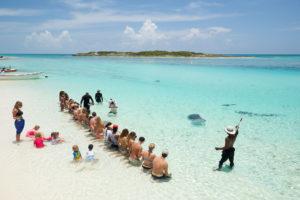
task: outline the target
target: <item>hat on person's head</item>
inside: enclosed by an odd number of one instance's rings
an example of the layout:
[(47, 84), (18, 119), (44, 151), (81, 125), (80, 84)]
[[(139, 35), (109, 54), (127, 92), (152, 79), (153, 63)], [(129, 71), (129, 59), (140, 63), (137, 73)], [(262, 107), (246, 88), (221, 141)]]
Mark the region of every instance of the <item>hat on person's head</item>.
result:
[(119, 127), (117, 126), (119, 125), (114, 124), (116, 125), (113, 125), (113, 127), (114, 129)]
[(230, 135), (235, 135), (235, 131), (233, 127), (232, 126), (228, 126), (224, 129), (226, 130), (224, 131)]
[(100, 89), (98, 89), (97, 92), (100, 92)]
[(168, 153), (169, 153), (167, 149), (164, 149), (162, 152), (162, 154), (164, 154), (168, 155)]

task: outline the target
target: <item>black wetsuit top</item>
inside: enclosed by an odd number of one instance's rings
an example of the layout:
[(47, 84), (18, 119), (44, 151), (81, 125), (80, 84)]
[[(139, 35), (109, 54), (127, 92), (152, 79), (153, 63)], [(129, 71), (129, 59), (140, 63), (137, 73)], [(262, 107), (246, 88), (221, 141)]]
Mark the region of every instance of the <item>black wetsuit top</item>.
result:
[(103, 100), (102, 93), (99, 92), (98, 94), (98, 92), (95, 94), (95, 98), (97, 102), (102, 102)]
[(89, 95), (88, 96), (84, 95), (81, 100), (80, 105), (81, 105), (83, 101), (84, 103), (84, 107), (88, 106), (91, 99), (93, 104), (94, 102), (93, 98)]

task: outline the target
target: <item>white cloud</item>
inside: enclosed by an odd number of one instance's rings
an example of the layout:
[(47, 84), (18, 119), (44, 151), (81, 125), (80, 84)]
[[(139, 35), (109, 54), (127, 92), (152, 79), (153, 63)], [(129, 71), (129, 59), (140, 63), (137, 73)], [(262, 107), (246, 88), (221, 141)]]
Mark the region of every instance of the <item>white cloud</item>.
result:
[(194, 2), (190, 2), (187, 7), (189, 9), (193, 9), (198, 8), (204, 6), (221, 6), (221, 4), (216, 2), (212, 2), (200, 1), (196, 1)]
[(66, 30), (62, 31), (59, 35), (55, 37), (52, 33), (46, 30), (46, 31), (39, 33), (34, 32), (30, 35), (25, 38), (25, 45), (28, 46), (32, 46), (39, 48), (47, 48), (45, 49), (52, 48), (59, 49), (65, 46), (66, 45), (68, 45), (73, 42), (72, 41), (71, 37), (68, 31)]
[(146, 20), (138, 32), (137, 34), (134, 29), (128, 26), (127, 25), (123, 33), (131, 39), (137, 41), (141, 44), (145, 43), (150, 42), (153, 44), (158, 40), (164, 39), (165, 37), (165, 35), (157, 31), (157, 25), (154, 23), (153, 23), (150, 19)]
[(0, 8), (0, 16), (32, 16), (37, 15), (41, 13), (42, 12), (38, 10), (28, 9), (14, 9), (16, 10), (10, 9)]
[(88, 1), (78, 0), (59, 0), (63, 3), (69, 6), (70, 7), (77, 9), (84, 9), (84, 8), (96, 10), (94, 9), (100, 9), (101, 7), (102, 6), (108, 3), (109, 2), (108, 0), (96, 1), (90, 1), (86, 2)]
[(231, 29), (222, 27), (211, 27), (203, 30), (201, 30), (197, 28), (191, 28), (187, 34), (183, 37), (181, 38), (184, 40), (189, 40), (194, 38), (198, 38), (205, 39), (212, 38), (220, 34), (222, 34), (226, 33), (231, 32)]
[(93, 27), (98, 24), (104, 23), (123, 22), (143, 22), (148, 19), (152, 19), (153, 21), (160, 22), (174, 22), (195, 21), (199, 21), (213, 19), (218, 18), (238, 16), (235, 14), (222, 14), (200, 15), (198, 16), (194, 15), (190, 15), (170, 14), (170, 15), (162, 13), (146, 13), (142, 14), (122, 13), (118, 12), (114, 10), (110, 10), (106, 9), (107, 10), (103, 10), (96, 12), (71, 12), (71, 19), (59, 19), (47, 21), (38, 28), (42, 30), (49, 29), (47, 30), (72, 29), (76, 29), (89, 27)]

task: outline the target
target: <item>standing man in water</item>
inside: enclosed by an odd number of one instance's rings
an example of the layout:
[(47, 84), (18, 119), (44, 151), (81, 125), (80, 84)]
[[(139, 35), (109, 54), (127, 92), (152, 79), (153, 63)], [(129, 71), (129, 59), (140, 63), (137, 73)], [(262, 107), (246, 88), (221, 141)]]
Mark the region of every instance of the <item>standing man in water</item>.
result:
[(91, 105), (94, 105), (94, 101), (92, 97), (90, 96), (88, 92), (86, 92), (86, 93), (82, 98), (80, 104), (81, 107), (82, 105), (82, 101), (85, 108), (87, 108), (87, 110), (90, 114), (90, 100), (92, 101)]
[(236, 128), (235, 132), (234, 129), (232, 126), (227, 126), (229, 127), (225, 128), (225, 132), (229, 135), (225, 138), (225, 146), (223, 147), (215, 147), (216, 150), (222, 150), (222, 157), (220, 161), (219, 162), (219, 166), (217, 170), (220, 171), (221, 171), (223, 163), (228, 159), (229, 159), (230, 163), (230, 167), (231, 169), (234, 165), (234, 153), (235, 149), (233, 146), (239, 132), (239, 125), (237, 125)]
[(97, 93), (95, 95), (95, 99), (97, 103), (102, 103), (103, 101), (103, 97), (101, 92), (99, 91), (101, 90), (97, 90)]

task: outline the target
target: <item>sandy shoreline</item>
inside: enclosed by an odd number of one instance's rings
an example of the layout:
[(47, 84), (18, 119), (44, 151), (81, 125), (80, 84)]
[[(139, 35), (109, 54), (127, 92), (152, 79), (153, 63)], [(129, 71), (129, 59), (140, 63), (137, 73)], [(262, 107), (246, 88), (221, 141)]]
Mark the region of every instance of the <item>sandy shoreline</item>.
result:
[[(0, 139), (0, 158), (3, 164), (0, 165), (0, 186), (2, 190), (0, 194), (0, 199), (19, 200), (61, 199), (65, 200), (72, 199), (93, 199), (97, 198), (108, 199), (131, 199), (136, 196), (146, 199), (172, 198), (172, 191), (176, 190), (176, 198), (185, 199), (186, 196), (193, 196), (197, 199), (218, 199), (220, 195), (206, 192), (194, 187), (189, 187), (183, 190), (181, 185), (190, 182), (188, 181), (180, 183), (173, 171), (174, 166), (170, 166), (174, 176), (170, 182), (162, 183), (153, 183), (149, 174), (142, 172), (141, 168), (129, 166), (126, 161), (122, 161), (120, 154), (108, 151), (101, 141), (94, 140), (87, 131), (71, 120), (71, 116), (67, 113), (59, 111), (58, 99), (57, 94), (50, 91), (43, 93), (43, 88), (39, 88), (39, 86), (31, 87), (34, 82), (27, 81), (6, 82), (1, 80), (0, 85), (1, 96), (0, 103), (1, 138)], [(249, 182), (248, 180), (231, 174), (230, 176), (226, 173), (211, 173), (212, 183), (198, 182), (204, 187), (218, 186), (218, 180), (229, 182), (237, 180), (248, 185), (244, 188), (239, 188), (223, 185), (222, 191), (226, 190), (229, 191), (240, 190), (239, 197), (246, 198), (250, 195), (249, 191), (257, 191), (257, 196), (252, 198), (259, 198), (262, 193), (265, 200), (269, 198), (271, 194)], [(59, 145), (54, 145), (48, 144), (44, 149), (35, 149), (31, 140), (25, 138), (26, 131), (33, 127), (35, 124), (39, 124), (43, 133), (48, 136), (52, 131), (59, 131), (61, 136), (65, 138), (67, 142)], [(96, 156), (101, 161), (96, 165), (75, 165), (71, 163), (72, 159), (72, 145), (76, 144), (79, 145), (80, 151), (84, 155), (90, 142), (94, 144), (94, 149)], [(13, 142), (15, 139), (15, 133), (14, 122), (11, 116), (12, 107), (17, 100), (21, 100), (23, 104), (25, 127), (21, 137), (24, 141), (18, 145)], [(117, 191), (110, 189), (117, 187)]]

